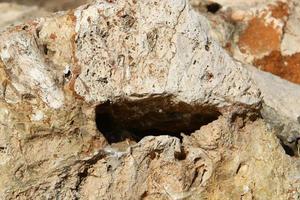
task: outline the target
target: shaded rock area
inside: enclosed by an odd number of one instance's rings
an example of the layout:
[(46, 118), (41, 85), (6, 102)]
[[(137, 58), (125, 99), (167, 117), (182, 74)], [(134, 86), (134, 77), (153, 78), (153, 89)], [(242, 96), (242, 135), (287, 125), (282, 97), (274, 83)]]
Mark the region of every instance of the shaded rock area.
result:
[[(12, 6), (7, 12), (11, 17), (1, 21), (0, 46), (0, 199), (129, 199), (244, 199), (300, 199), (300, 162), (299, 158), (300, 120), (300, 87), (297, 83), (297, 45), (296, 29), (286, 29), (296, 23), (291, 21), (296, 18), (297, 2), (264, 0), (240, 1), (218, 0), (214, 2), (194, 0), (117, 0), (76, 1), (67, 0), (63, 1), (17, 1), (13, 3), (1, 3), (0, 6)], [(45, 15), (33, 11), (45, 9)], [(252, 65), (275, 74), (261, 71)], [(290, 66), (283, 69), (282, 65)]]

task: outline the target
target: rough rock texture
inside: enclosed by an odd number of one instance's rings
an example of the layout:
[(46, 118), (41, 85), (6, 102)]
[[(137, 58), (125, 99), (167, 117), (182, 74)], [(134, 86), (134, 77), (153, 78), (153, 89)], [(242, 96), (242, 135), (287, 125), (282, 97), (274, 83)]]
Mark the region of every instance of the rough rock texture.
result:
[[(300, 9), (299, 1), (289, 0), (264, 0), (242, 1), (216, 0), (220, 5), (220, 10), (208, 18), (212, 18), (211, 22), (220, 29), (219, 34), (219, 38), (226, 43), (222, 45), (227, 48), (236, 59), (254, 65), (262, 70), (270, 72), (294, 83), (300, 83), (299, 48), (300, 30), (298, 25)], [(200, 9), (210, 3), (203, 1), (195, 0), (191, 0), (194, 6)]]
[(208, 25), (205, 19), (194, 11), (185, 0), (179, 1), (165, 1), (156, 5), (155, 2), (142, 2), (121, 1), (113, 6), (107, 3), (100, 2), (91, 7), (82, 7), (74, 12), (76, 19), (75, 26), (76, 36), (75, 53), (81, 72), (75, 83), (75, 91), (87, 101), (92, 102), (104, 102), (108, 100), (113, 101), (117, 98), (141, 98), (151, 95), (170, 95), (182, 102), (208, 105), (221, 107), (238, 103), (252, 105), (259, 102), (259, 93), (249, 79), (246, 72), (239, 64), (234, 62), (212, 39), (208, 32)]
[[(299, 5), (298, 1), (270, 0), (236, 1), (218, 0), (214, 3), (207, 1), (203, 1), (191, 0), (192, 5), (209, 19), (210, 24), (216, 33), (213, 34), (214, 38), (235, 58), (241, 62), (251, 64), (262, 70), (270, 72), (294, 83), (299, 83), (299, 61), (297, 48), (298, 46), (298, 39), (297, 24)], [(262, 115), (276, 130), (276, 134), (283, 140), (295, 141), (295, 139), (286, 139), (289, 138), (298, 138), (300, 134), (299, 131), (299, 118), (300, 114), (299, 107), (299, 97), (300, 93), (299, 86), (282, 80), (279, 78), (254, 70), (250, 68), (253, 74), (253, 78), (260, 89), (264, 102), (262, 111)]]
[[(218, 13), (218, 6), (202, 2), (190, 1), (198, 9), (193, 9), (187, 0), (128, 0), (99, 0), (72, 10), (54, 14), (49, 17), (28, 21), (22, 25), (6, 28), (0, 35), (0, 199), (296, 199), (300, 198), (298, 134), (294, 132), (299, 125), (299, 86), (248, 66), (247, 56), (237, 61), (225, 50), (234, 26), (223, 17), (210, 13)], [(246, 53), (262, 55), (279, 47), (271, 42), (267, 50), (256, 49), (252, 51), (248, 38), (257, 35), (246, 33), (244, 41), (239, 43)], [(271, 7), (278, 18), (283, 15)], [(248, 6), (257, 5), (257, 1), (250, 1)], [(231, 8), (241, 8), (233, 2)], [(269, 1), (263, 1), (262, 5), (269, 5)]]

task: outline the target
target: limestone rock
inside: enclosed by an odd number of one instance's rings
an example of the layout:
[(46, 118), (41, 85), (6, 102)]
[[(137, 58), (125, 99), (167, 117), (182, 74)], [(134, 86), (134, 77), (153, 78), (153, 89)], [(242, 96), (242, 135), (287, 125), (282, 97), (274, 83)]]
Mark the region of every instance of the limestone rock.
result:
[[(187, 0), (137, 0), (99, 0), (73, 10), (56, 13), (51, 16), (28, 21), (23, 24), (5, 29), (0, 34), (0, 199), (296, 199), (300, 197), (299, 172), (299, 161), (297, 151), (298, 138), (293, 138), (294, 146), (278, 139), (272, 123), (283, 119), (296, 124), (298, 119), (298, 86), (286, 82), (246, 66), (247, 61), (237, 62), (223, 47), (233, 27), (222, 18), (205, 13), (201, 8), (195, 11)], [(282, 88), (283, 92), (269, 91), (263, 80), (268, 79), (277, 89)], [(292, 102), (282, 101), (279, 94), (291, 98)], [(271, 117), (274, 113), (280, 115), (274, 121)], [(211, 6), (210, 13), (216, 10)]]
[(34, 17), (40, 17), (45, 16), (49, 13), (46, 10), (38, 8), (37, 6), (24, 6), (12, 3), (0, 3), (0, 29), (2, 29), (6, 26), (13, 24), (24, 22), (24, 21)]
[(176, 100), (188, 103), (203, 104), (221, 107), (238, 103), (252, 105), (259, 102), (259, 92), (252, 84), (245, 70), (238, 63), (234, 62), (212, 38), (208, 32), (209, 26), (206, 20), (192, 9), (185, 0), (179, 1), (165, 1), (161, 3), (147, 2), (121, 1), (114, 5), (107, 3), (100, 2), (91, 7), (82, 7), (75, 11), (76, 20), (75, 24), (76, 38), (75, 52), (81, 72), (75, 83), (75, 92), (84, 97), (87, 102), (104, 102), (108, 100), (113, 101), (118, 98), (125, 98), (130, 99), (143, 98), (150, 95), (172, 95)]
[[(270, 72), (294, 83), (299, 83), (299, 56), (297, 51), (298, 45), (297, 19), (299, 14), (299, 3), (296, 1), (264, 1), (229, 1), (217, 0), (215, 3), (203, 1), (191, 0), (192, 5), (199, 11), (205, 14), (215, 31), (214, 38), (235, 58), (244, 63), (252, 64), (262, 70)], [(298, 120), (299, 112), (299, 100), (300, 89), (299, 85), (292, 84), (274, 76), (254, 70), (249, 67), (252, 72), (253, 78), (260, 89), (264, 101), (262, 113), (264, 117), (276, 130), (277, 135), (288, 140), (299, 137), (299, 124)], [(218, 9), (213, 13), (208, 9), (210, 5), (215, 5)]]
[(286, 143), (294, 148), (296, 148), (298, 153), (297, 141), (300, 135), (300, 119), (299, 115), (300, 111), (300, 100), (299, 102), (300, 94), (300, 86), (282, 79), (279, 77), (273, 76), (272, 74), (260, 71), (249, 66), (250, 71), (252, 71), (252, 75), (253, 79), (261, 90), (263, 99), (264, 99), (263, 108), (261, 111), (264, 119), (274, 128), (276, 133), (282, 141)]
[[(299, 50), (299, 28), (298, 24), (300, 4), (297, 0), (263, 0), (245, 1), (241, 0), (237, 1), (217, 0), (215, 2), (219, 4), (220, 9), (212, 16), (208, 16), (214, 26), (218, 27), (218, 39), (224, 42), (223, 46), (231, 52), (232, 56), (241, 61), (254, 65), (262, 70), (270, 72), (294, 83), (300, 83)], [(190, 0), (195, 7), (206, 7), (210, 2), (203, 3), (198, 0)]]

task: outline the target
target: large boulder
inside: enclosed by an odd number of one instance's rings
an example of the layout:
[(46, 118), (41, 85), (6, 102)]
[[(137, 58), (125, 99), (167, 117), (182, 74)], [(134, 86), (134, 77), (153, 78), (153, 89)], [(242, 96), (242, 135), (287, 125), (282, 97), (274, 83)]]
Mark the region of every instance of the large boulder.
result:
[(298, 86), (286, 84), (270, 75), (266, 75), (234, 59), (223, 49), (219, 31), (212, 26), (211, 18), (194, 10), (186, 0), (128, 0), (100, 0), (80, 7), (76, 9), (29, 21), (23, 24), (5, 29), (0, 34), (0, 198), (5, 199), (254, 199), (281, 199), (296, 198), (299, 193), (299, 163), (295, 146), (288, 146), (277, 138), (274, 131), (266, 122), (272, 121), (272, 114), (277, 113), (288, 121), (297, 121), (297, 102), (293, 101), (290, 108), (287, 101), (280, 111), (273, 108), (279, 107), (281, 101), (276, 90), (269, 91), (262, 81), (266, 76), (274, 86), (283, 87), (285, 97), (297, 98), (297, 94), (287, 91), (292, 88), (298, 92)]

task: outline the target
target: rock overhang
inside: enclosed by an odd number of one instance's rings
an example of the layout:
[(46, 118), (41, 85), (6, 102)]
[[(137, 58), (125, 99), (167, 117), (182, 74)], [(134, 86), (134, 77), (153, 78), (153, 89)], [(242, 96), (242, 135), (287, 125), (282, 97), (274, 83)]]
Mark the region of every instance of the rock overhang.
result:
[(212, 37), (210, 28), (206, 18), (195, 12), (185, 0), (175, 1), (138, 1), (98, 2), (91, 6), (82, 7), (75, 11), (76, 21), (76, 57), (80, 63), (81, 73), (75, 83), (75, 91), (89, 102), (104, 102), (108, 100), (113, 101), (123, 98), (133, 100), (153, 95), (156, 96), (173, 95), (175, 100), (193, 104), (206, 104), (220, 107), (241, 104), (249, 106), (257, 105), (261, 101), (259, 89), (255, 87), (246, 70), (229, 56)]

